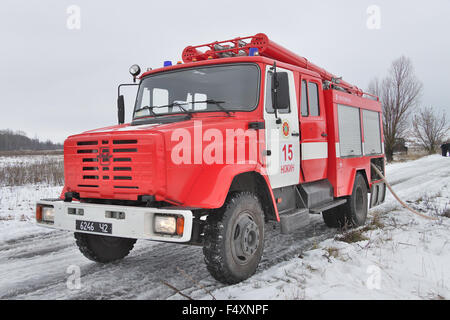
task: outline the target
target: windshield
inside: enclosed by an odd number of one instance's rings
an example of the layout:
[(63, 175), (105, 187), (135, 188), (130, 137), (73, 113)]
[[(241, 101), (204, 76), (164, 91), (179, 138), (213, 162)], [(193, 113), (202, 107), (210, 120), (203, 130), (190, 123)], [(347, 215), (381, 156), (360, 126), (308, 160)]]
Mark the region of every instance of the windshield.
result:
[(259, 68), (252, 64), (238, 64), (234, 65), (209, 66), (156, 74), (143, 79), (140, 85), (135, 106), (134, 119), (150, 116), (157, 116), (162, 114), (216, 111), (251, 111), (257, 106), (259, 91)]

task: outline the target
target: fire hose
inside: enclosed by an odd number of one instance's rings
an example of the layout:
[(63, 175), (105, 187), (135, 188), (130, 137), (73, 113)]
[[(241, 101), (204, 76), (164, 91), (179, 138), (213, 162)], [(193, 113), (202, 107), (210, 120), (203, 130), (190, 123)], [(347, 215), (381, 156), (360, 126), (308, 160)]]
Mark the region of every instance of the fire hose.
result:
[(387, 181), (383, 174), (380, 171), (372, 162), (371, 165), (375, 172), (381, 177), (383, 182), (385, 183), (389, 190), (397, 201), (405, 208), (409, 210), (411, 212), (417, 215), (426, 219), (433, 220), (437, 220), (439, 219), (435, 217), (431, 217), (423, 214), (408, 206), (405, 202), (401, 200), (398, 196), (393, 190), (389, 183)]

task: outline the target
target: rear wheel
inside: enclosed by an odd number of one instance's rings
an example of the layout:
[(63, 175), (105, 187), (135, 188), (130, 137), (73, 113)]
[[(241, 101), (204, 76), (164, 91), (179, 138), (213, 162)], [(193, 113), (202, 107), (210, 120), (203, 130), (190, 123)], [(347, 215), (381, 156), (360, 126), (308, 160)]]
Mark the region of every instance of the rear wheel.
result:
[(335, 228), (355, 227), (364, 225), (367, 217), (368, 209), (368, 196), (367, 198), (368, 190), (364, 177), (359, 172), (355, 178), (354, 184), (351, 196), (347, 198), (347, 202), (340, 206), (327, 210), (322, 213), (323, 219), (325, 223), (328, 227)]
[(75, 233), (76, 244), (83, 255), (87, 258), (95, 262), (106, 263), (122, 259), (130, 253), (137, 239), (122, 238), (118, 237), (105, 236), (82, 233)]
[(207, 223), (205, 229), (205, 243), (203, 249), (206, 264), (208, 270), (215, 279), (223, 283), (232, 284), (245, 280), (255, 273), (263, 252), (264, 236), (264, 216), (261, 204), (256, 195), (248, 192), (238, 192), (230, 195), (222, 208), (211, 214), (207, 217)]
[(346, 223), (353, 227), (364, 225), (367, 217), (368, 209), (368, 191), (366, 183), (364, 178), (362, 174), (358, 173), (355, 178), (352, 194), (348, 200), (344, 205), (343, 208), (345, 211)]

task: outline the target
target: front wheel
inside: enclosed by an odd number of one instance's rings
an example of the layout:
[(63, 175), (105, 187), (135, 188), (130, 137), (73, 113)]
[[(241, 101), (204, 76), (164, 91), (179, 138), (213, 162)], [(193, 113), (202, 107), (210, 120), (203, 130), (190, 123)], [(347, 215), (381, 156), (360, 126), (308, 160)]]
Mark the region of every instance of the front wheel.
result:
[(264, 236), (264, 215), (261, 204), (257, 196), (248, 192), (239, 192), (229, 196), (224, 206), (216, 211), (208, 215), (205, 230), (205, 243), (203, 249), (206, 264), (208, 270), (215, 279), (223, 283), (232, 284), (245, 280), (255, 273), (263, 252)]
[(90, 234), (76, 232), (74, 235), (76, 240), (76, 244), (83, 255), (87, 258), (95, 262), (106, 263), (122, 259), (130, 253), (136, 241), (136, 239), (123, 238)]

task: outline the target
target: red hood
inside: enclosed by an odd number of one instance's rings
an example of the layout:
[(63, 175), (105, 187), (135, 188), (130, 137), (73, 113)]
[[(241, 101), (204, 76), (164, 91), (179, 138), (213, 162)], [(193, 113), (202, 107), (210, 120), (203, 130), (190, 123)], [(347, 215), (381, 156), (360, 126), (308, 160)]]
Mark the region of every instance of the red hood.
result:
[(79, 137), (84, 135), (97, 134), (118, 134), (135, 131), (135, 132), (150, 131), (154, 132), (157, 131), (162, 131), (173, 130), (177, 128), (189, 128), (193, 126), (194, 121), (201, 121), (207, 125), (215, 123), (223, 123), (224, 120), (228, 122), (232, 122), (236, 121), (236, 118), (232, 116), (233, 117), (214, 115), (208, 116), (196, 116), (189, 120), (180, 121), (171, 123), (159, 124), (160, 123), (151, 124), (147, 124), (133, 125), (129, 123), (104, 127), (90, 130), (74, 135), (70, 136), (69, 138), (75, 137)]
[(172, 140), (172, 133), (177, 129), (184, 129), (192, 133), (194, 138), (196, 134), (194, 128), (198, 128), (200, 120), (203, 130), (211, 128), (217, 129), (225, 133), (228, 128), (239, 129), (247, 129), (249, 119), (223, 115), (219, 116), (217, 114), (196, 116), (188, 120), (164, 124), (145, 124), (134, 126), (129, 124), (116, 125), (87, 131), (77, 135), (70, 136), (64, 143), (65, 179), (65, 191), (71, 191), (78, 192), (82, 198), (129, 200), (138, 200), (141, 195), (153, 195), (157, 200), (179, 205), (187, 205), (189, 201), (188, 194), (200, 174), (205, 170), (210, 170), (214, 172), (220, 170), (223, 164), (209, 167), (198, 164), (188, 164), (178, 165), (170, 161), (172, 149), (177, 142)]

